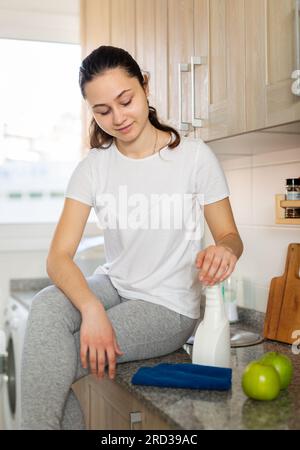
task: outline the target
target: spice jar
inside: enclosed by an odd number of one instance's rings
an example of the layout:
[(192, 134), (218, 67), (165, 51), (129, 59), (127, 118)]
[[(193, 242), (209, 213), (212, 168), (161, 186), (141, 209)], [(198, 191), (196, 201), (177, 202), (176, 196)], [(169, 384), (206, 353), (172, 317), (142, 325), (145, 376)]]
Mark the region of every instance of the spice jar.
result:
[(289, 207), (285, 208), (285, 218), (300, 218), (300, 177), (298, 178), (292, 178), (286, 179), (286, 200), (298, 200), (299, 202), (299, 208), (297, 207)]

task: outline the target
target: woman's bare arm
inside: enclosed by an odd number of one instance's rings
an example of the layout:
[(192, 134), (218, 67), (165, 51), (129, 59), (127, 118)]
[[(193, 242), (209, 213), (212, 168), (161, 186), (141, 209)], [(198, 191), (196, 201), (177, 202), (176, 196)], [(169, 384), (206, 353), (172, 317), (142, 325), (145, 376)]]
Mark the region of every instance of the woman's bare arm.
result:
[(236, 226), (233, 215), (229, 199), (224, 199), (204, 206), (205, 218), (215, 241), (215, 245), (211, 245), (198, 253), (196, 260), (196, 267), (200, 269), (199, 280), (204, 284), (213, 285), (221, 282), (230, 276), (234, 269), (237, 261), (243, 251), (243, 244)]
[(99, 301), (94, 294), (89, 288), (85, 278), (78, 266), (74, 263), (73, 259), (81, 239), (87, 221), (90, 213), (91, 207), (81, 202), (72, 199), (66, 198), (63, 210), (55, 231), (51, 244), (47, 259), (47, 273), (57, 287), (59, 287), (72, 302), (81, 313), (91, 302)]
[(241, 255), (243, 251), (243, 244), (236, 226), (230, 203), (229, 198), (226, 198), (217, 202), (210, 204), (204, 206), (205, 218), (216, 244), (230, 249), (237, 258), (238, 259)]
[(82, 366), (86, 369), (88, 360), (92, 373), (100, 377), (104, 377), (105, 364), (106, 360), (108, 361), (110, 378), (114, 378), (116, 371), (116, 355), (122, 355), (123, 353), (118, 345), (115, 332), (103, 306), (101, 299), (97, 298), (89, 288), (84, 276), (73, 260), (75, 254), (83, 233), (90, 211), (91, 207), (81, 202), (71, 199), (66, 199), (64, 207), (53, 238), (47, 260), (47, 270), (48, 274), (53, 281), (65, 294), (81, 313), (82, 319), (80, 330), (80, 355)]

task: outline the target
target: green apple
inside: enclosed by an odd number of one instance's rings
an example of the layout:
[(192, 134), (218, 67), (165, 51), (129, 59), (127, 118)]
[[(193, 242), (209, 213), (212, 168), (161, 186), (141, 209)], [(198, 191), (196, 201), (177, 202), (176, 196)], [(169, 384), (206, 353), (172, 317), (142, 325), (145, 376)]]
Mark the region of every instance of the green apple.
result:
[(273, 366), (277, 372), (279, 376), (280, 380), (280, 388), (283, 389), (287, 388), (290, 383), (292, 379), (293, 373), (293, 366), (291, 360), (285, 355), (278, 352), (268, 352), (263, 355), (259, 360), (262, 364)]
[(259, 361), (253, 361), (248, 364), (244, 370), (242, 377), (242, 387), (245, 394), (249, 397), (256, 400), (272, 400), (276, 398), (279, 394), (280, 390), (280, 380), (279, 376), (277, 372), (273, 366), (264, 364)]

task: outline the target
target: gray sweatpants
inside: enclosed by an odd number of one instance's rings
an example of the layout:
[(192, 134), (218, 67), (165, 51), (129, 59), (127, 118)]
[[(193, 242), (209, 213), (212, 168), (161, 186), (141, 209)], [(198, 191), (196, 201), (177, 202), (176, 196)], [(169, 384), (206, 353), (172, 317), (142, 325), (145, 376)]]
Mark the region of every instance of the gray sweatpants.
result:
[[(71, 387), (73, 383), (90, 372), (89, 368), (83, 369), (80, 358), (80, 337), (81, 315), (79, 311), (57, 286), (49, 286), (37, 293), (33, 300), (28, 319), (23, 350), (21, 374), (21, 408), (22, 414), (21, 429), (85, 429), (84, 417), (79, 403)], [(107, 275), (98, 274), (86, 278), (89, 287), (103, 304), (116, 334), (117, 341), (124, 354), (117, 357), (117, 364), (125, 362), (161, 356), (175, 351), (183, 345), (193, 332), (198, 319), (193, 319), (175, 312), (163, 306), (141, 300), (130, 300), (120, 296)]]

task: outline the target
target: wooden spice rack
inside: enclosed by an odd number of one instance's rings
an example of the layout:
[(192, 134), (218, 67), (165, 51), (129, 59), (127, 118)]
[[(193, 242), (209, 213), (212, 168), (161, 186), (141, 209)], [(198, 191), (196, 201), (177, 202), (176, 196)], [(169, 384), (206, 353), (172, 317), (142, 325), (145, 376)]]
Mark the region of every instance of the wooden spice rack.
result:
[(277, 194), (275, 195), (276, 207), (276, 214), (275, 223), (278, 224), (285, 224), (300, 225), (300, 218), (285, 218), (285, 213), (284, 209), (287, 207), (293, 207), (300, 208), (300, 200), (285, 200), (285, 195), (281, 194)]

